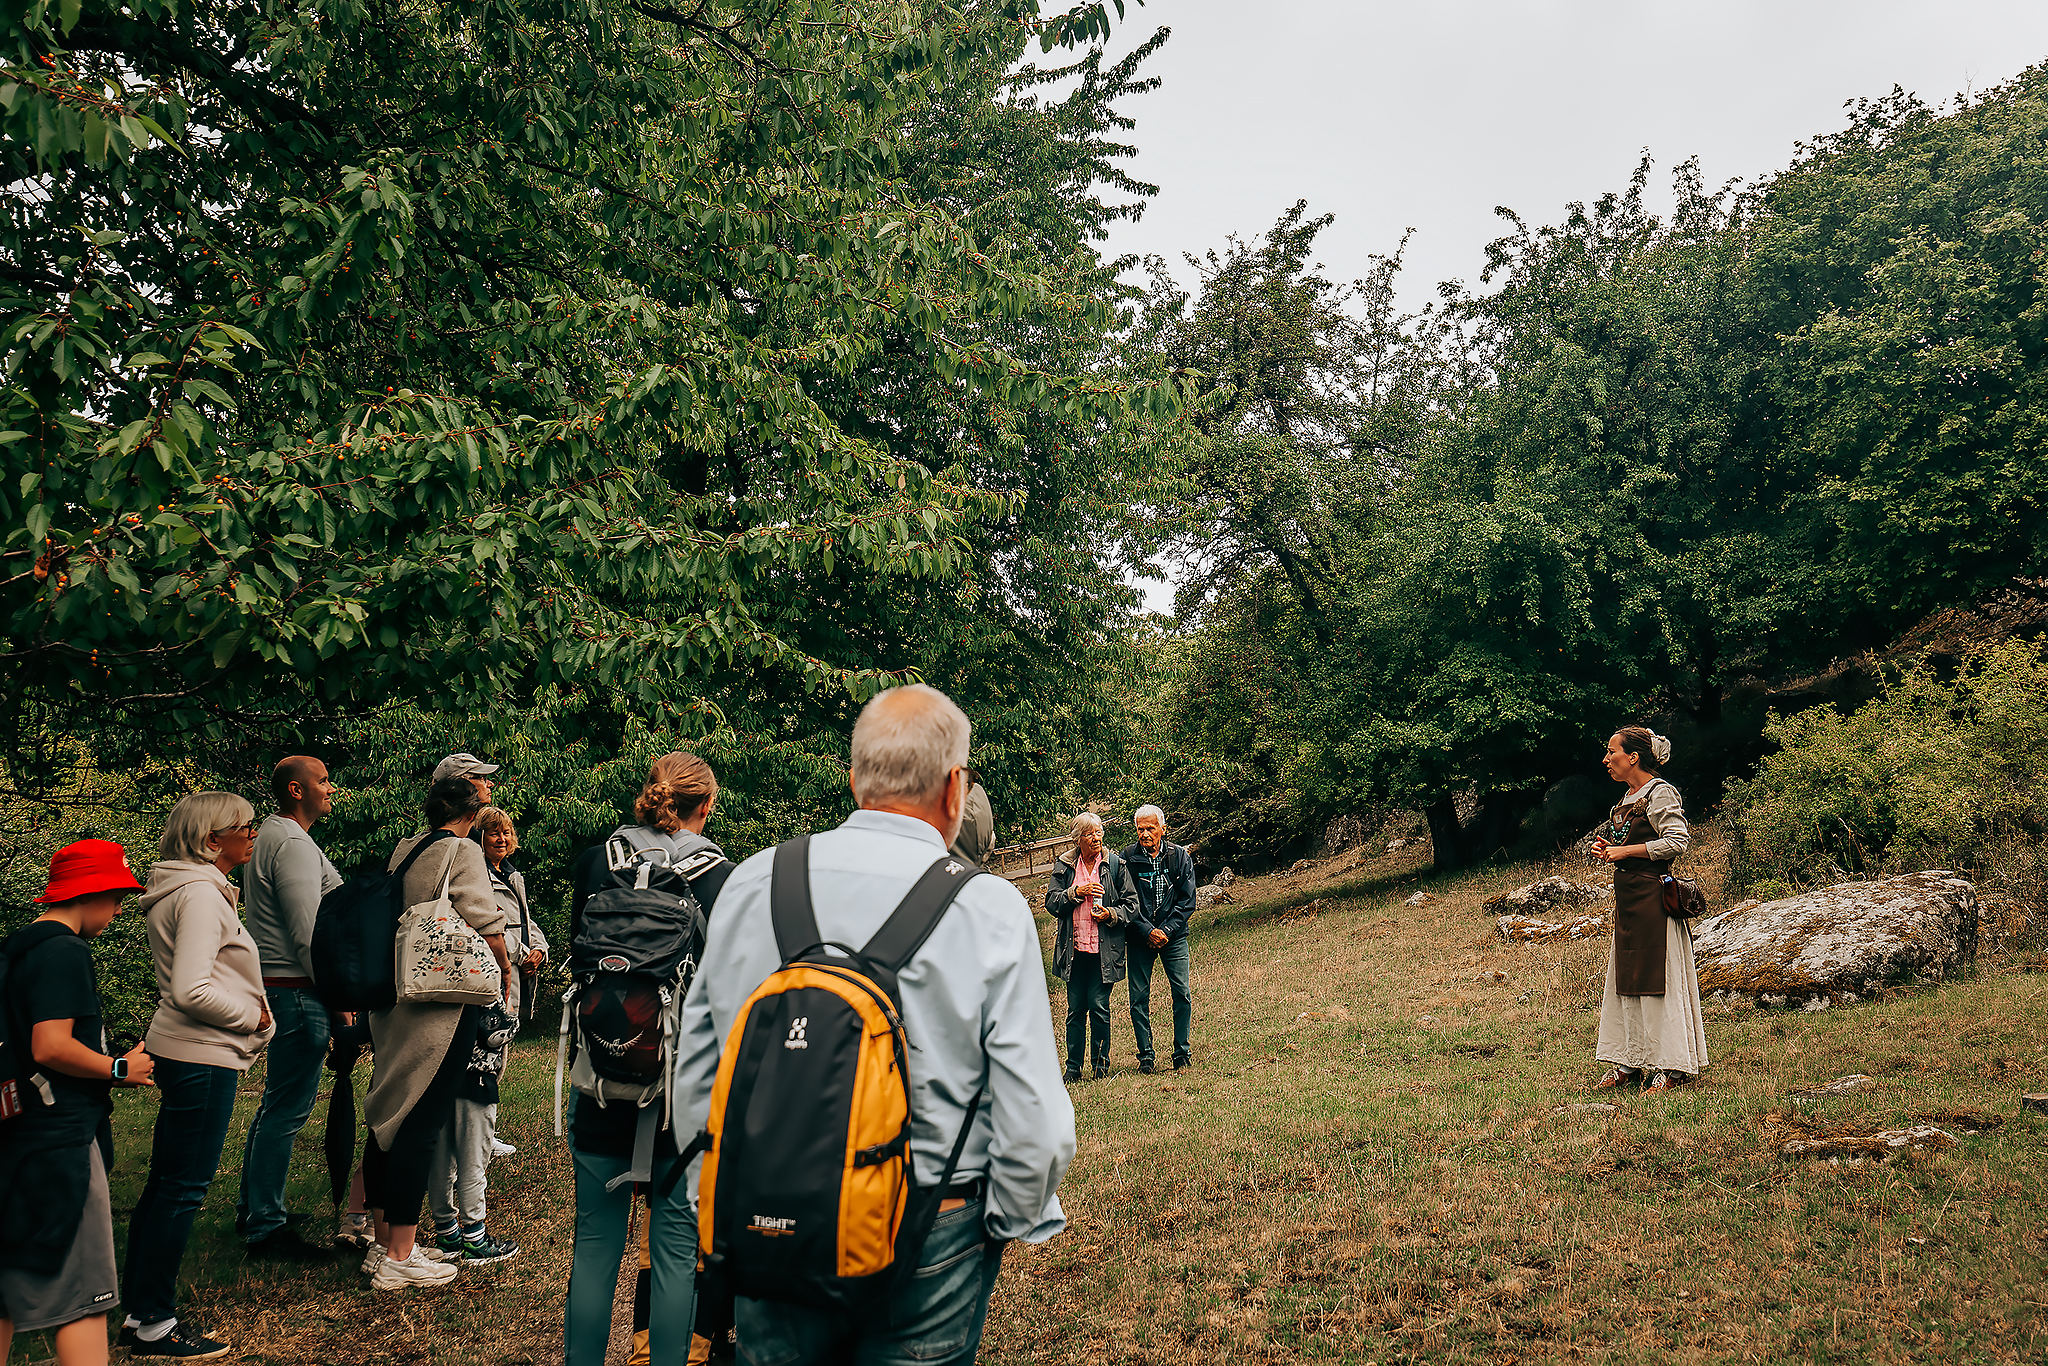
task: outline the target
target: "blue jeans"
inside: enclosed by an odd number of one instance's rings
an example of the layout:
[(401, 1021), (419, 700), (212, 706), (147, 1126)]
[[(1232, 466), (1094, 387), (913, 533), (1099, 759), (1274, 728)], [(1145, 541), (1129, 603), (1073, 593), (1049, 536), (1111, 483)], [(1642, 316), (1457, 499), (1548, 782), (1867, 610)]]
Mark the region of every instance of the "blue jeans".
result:
[(734, 1303), (740, 1361), (749, 1366), (786, 1366), (790, 1363), (843, 1363), (847, 1366), (973, 1366), (981, 1340), (988, 1301), (999, 1269), (1002, 1245), (985, 1241), (985, 1203), (978, 1200), (938, 1216), (911, 1278), (885, 1302), (863, 1312), (845, 1313), (740, 1297)]
[(122, 1286), (128, 1313), (147, 1326), (171, 1317), (176, 1313), (176, 1281), (192, 1225), (217, 1170), (242, 1073), (237, 1069), (156, 1058), (153, 1076), (160, 1099), (154, 1127), (148, 1179), (132, 1215)]
[[(609, 1192), (604, 1185), (630, 1168), (629, 1158), (587, 1153), (571, 1145), (575, 1177), (575, 1235), (565, 1314), (564, 1366), (604, 1366), (611, 1328), (613, 1304), (626, 1243), (634, 1184), (624, 1184)], [(680, 1363), (688, 1357), (695, 1320), (697, 1233), (688, 1177), (678, 1181), (669, 1198), (654, 1205), (649, 1220), (650, 1287), (649, 1346), (651, 1361)], [(650, 1200), (677, 1161), (673, 1156), (651, 1165)]]
[(1128, 989), (1131, 1018), (1139, 1063), (1152, 1063), (1155, 1058), (1150, 1015), (1152, 975), (1155, 960), (1163, 964), (1170, 988), (1174, 1023), (1173, 1061), (1177, 1064), (1191, 1060), (1191, 1004), (1189, 939), (1185, 934), (1157, 949), (1137, 943), (1138, 936), (1134, 933), (1128, 960)]
[(326, 1009), (313, 990), (285, 987), (266, 990), (276, 1029), (267, 1049), (263, 1098), (249, 1129), (243, 1157), (237, 1210), (249, 1242), (257, 1241), (286, 1226), (285, 1193), (294, 1143), (307, 1121), (319, 1089), (330, 1027)]
[(1099, 954), (1076, 952), (1067, 981), (1067, 1009), (1066, 1030), (1068, 1071), (1081, 1072), (1083, 1051), (1092, 1024), (1092, 1047), (1088, 1051), (1095, 1066), (1108, 1066), (1110, 1050), (1110, 999), (1112, 984), (1102, 980)]

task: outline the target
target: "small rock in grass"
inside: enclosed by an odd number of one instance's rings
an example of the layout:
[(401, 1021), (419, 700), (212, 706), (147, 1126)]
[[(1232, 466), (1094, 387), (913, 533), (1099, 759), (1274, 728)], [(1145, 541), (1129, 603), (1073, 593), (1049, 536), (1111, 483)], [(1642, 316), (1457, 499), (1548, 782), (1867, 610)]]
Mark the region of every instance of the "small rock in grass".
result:
[(1503, 914), (1494, 922), (1501, 937), (1512, 942), (1543, 942), (1561, 937), (1568, 940), (1588, 939), (1607, 935), (1609, 926), (1605, 916), (1589, 916), (1562, 923), (1525, 915)]
[(1818, 1138), (1789, 1139), (1781, 1148), (1781, 1154), (1790, 1157), (1810, 1157), (1838, 1161), (1847, 1157), (1853, 1164), (1869, 1158), (1881, 1159), (1896, 1151), (1940, 1151), (1955, 1146), (1958, 1140), (1954, 1135), (1933, 1126), (1920, 1125), (1911, 1128), (1887, 1130), (1868, 1135), (1849, 1134)]
[(1416, 907), (1433, 902), (1436, 898), (1431, 894), (1424, 892), (1417, 892), (1405, 900), (1403, 904), (1410, 907)]
[(1511, 913), (1521, 915), (1547, 914), (1611, 898), (1612, 889), (1574, 882), (1560, 876), (1551, 876), (1517, 889), (1489, 897), (1482, 904), (1482, 909), (1496, 915)]
[(1853, 1074), (1822, 1085), (1794, 1090), (1791, 1094), (1797, 1100), (1815, 1100), (1826, 1097), (1852, 1094), (1873, 1089), (1878, 1084), (1872, 1077), (1861, 1074)]

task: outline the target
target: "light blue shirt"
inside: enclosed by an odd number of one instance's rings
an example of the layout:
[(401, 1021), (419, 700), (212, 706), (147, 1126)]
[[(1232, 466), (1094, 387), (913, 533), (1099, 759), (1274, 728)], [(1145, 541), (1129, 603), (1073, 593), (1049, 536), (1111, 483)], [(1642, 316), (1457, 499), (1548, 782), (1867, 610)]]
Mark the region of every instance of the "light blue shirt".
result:
[[(976, 1090), (986, 1088), (953, 1181), (988, 1177), (985, 1227), (991, 1239), (1041, 1242), (1061, 1231), (1066, 1221), (1055, 1191), (1075, 1152), (1074, 1118), (1056, 1050), (1039, 941), (1027, 903), (1008, 881), (988, 874), (971, 879), (898, 978), (909, 1051), (913, 1162), (920, 1187), (937, 1184)], [(724, 1041), (739, 1012), (756, 988), (781, 966), (770, 914), (772, 848), (741, 863), (721, 892), (711, 917), (704, 958), (684, 1004), (675, 1089), (679, 1134), (703, 1129)], [(813, 835), (809, 846), (812, 897), (821, 938), (861, 947), (871, 938), (933, 861), (948, 851), (938, 831), (923, 820), (887, 812), (857, 811), (838, 829)]]

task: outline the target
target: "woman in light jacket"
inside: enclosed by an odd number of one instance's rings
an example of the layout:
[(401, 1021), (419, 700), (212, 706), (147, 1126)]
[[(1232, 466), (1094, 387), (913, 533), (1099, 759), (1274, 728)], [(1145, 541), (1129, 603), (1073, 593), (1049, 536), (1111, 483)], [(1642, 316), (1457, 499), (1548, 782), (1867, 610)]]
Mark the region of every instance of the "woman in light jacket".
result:
[[(211, 1355), (228, 1350), (176, 1318), (176, 1280), (193, 1222), (217, 1170), (240, 1079), (275, 1032), (262, 984), (259, 950), (237, 914), (238, 889), (227, 874), (251, 859), (256, 833), (253, 806), (235, 794), (201, 791), (184, 797), (172, 808), (141, 899), (160, 1000), (145, 1039), (160, 1097), (146, 1184), (132, 1215), (123, 1281), (128, 1313), (120, 1340), (141, 1355)], [(179, 1350), (167, 1354), (160, 1345), (175, 1337)]]
[[(443, 1283), (455, 1275), (456, 1265), (416, 1245), (418, 1214), (430, 1180), (435, 1144), (449, 1118), (473, 1050), (479, 1006), (406, 1002), (368, 1015), (376, 1060), (372, 1083), (362, 1108), (370, 1132), (363, 1154), (364, 1185), (376, 1237), (361, 1266), (376, 1290)], [(508, 984), (512, 972), (504, 942), (504, 916), (497, 904), (483, 851), (468, 838), (486, 801), (468, 777), (450, 776), (432, 784), (423, 807), (429, 828), (399, 842), (386, 867), (394, 873), (419, 846), (434, 841), (404, 874), (403, 903), (409, 906), (437, 900), (443, 887), (457, 914), (484, 938)]]
[(1647, 1090), (1661, 1092), (1697, 1076), (1708, 1065), (1707, 1046), (1690, 928), (1685, 920), (1668, 917), (1663, 911), (1662, 884), (1674, 861), (1689, 846), (1690, 834), (1679, 791), (1659, 775), (1670, 754), (1670, 741), (1642, 727), (1626, 727), (1611, 736), (1603, 761), (1609, 775), (1627, 788), (1592, 847), (1593, 857), (1613, 866), (1615, 912), (1612, 950), (1605, 982), (1596, 1057), (1612, 1065), (1595, 1089), (1612, 1088), (1648, 1077)]
[(1070, 1083), (1080, 1080), (1084, 1042), (1092, 1031), (1092, 1047), (1088, 1048), (1096, 1080), (1109, 1076), (1111, 989), (1126, 976), (1126, 927), (1139, 912), (1135, 885), (1118, 854), (1105, 848), (1102, 821), (1091, 812), (1076, 814), (1069, 829), (1075, 846), (1057, 859), (1046, 894), (1046, 907), (1058, 922), (1054, 968), (1067, 982), (1067, 1068), (1064, 1079)]

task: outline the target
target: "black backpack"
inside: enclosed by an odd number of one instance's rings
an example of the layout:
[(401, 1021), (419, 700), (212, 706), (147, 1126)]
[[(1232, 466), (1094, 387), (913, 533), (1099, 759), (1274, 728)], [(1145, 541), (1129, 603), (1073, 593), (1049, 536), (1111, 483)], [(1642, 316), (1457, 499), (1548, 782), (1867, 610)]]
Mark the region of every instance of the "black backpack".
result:
[(388, 872), (372, 866), (321, 897), (311, 945), (311, 962), (316, 989), (328, 1010), (336, 1012), (364, 1012), (390, 1009), (396, 1002), (395, 963), (398, 925), (405, 909), (404, 878), (411, 867), (431, 845), (455, 835), (438, 829), (421, 841), (396, 870)]
[(584, 901), (565, 964), (572, 982), (564, 994), (555, 1079), (555, 1133), (563, 1133), (563, 1081), (602, 1104), (625, 1103), (641, 1108), (630, 1168), (606, 1186), (650, 1179), (654, 1136), (664, 1103), (672, 1107), (670, 1076), (681, 1008), (704, 948), (708, 920), (691, 887), (696, 878), (727, 861), (716, 849), (700, 850), (671, 865), (666, 849), (640, 850), (617, 834), (605, 842), (606, 881)]
[[(975, 1092), (937, 1184), (919, 1187), (910, 1150), (911, 1116), (908, 1053), (897, 975), (931, 934), (979, 866), (948, 853), (929, 867), (862, 948), (823, 944), (810, 894), (809, 835), (775, 847), (769, 907), (782, 967), (754, 990), (727, 1034), (704, 1130), (684, 1153), (707, 1152), (699, 1179), (699, 1244), (706, 1272), (700, 1296), (739, 1295), (844, 1311), (877, 1302), (914, 1270), (980, 1109), (983, 1091)], [(671, 1189), (687, 1161), (666, 1178)]]
[(16, 994), (9, 988), (14, 963), (44, 943), (72, 932), (66, 926), (51, 921), (29, 924), (11, 936), (0, 950), (0, 1124), (13, 1120), (33, 1104), (51, 1105), (55, 1101), (48, 1082), (35, 1070), (31, 1046), (31, 1027), (17, 1030)]

